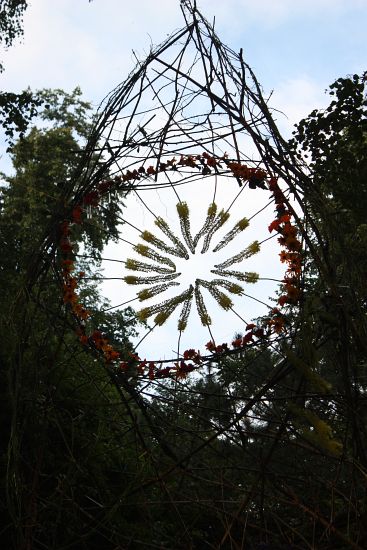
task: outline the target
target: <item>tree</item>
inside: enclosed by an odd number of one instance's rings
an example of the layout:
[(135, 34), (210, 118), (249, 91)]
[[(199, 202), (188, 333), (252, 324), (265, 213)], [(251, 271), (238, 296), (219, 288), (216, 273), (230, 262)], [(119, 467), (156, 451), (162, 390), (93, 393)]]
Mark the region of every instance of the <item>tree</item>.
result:
[[(3, 44), (7, 49), (11, 46), (15, 40), (23, 35), (23, 15), (28, 6), (27, 0), (3, 0), (2, 3), (0, 13), (0, 45)], [(2, 64), (0, 64), (0, 73), (4, 70)]]
[[(366, 247), (366, 232), (365, 215), (367, 204), (367, 191), (364, 184), (367, 174), (367, 157), (366, 148), (367, 124), (366, 73), (336, 80), (330, 87), (330, 94), (333, 99), (327, 109), (323, 111), (314, 110), (309, 116), (298, 124), (291, 145), (295, 150), (309, 158), (313, 179), (313, 185), (321, 190), (325, 203), (318, 211), (312, 211), (323, 223), (323, 234), (327, 239), (326, 246), (333, 256), (332, 261), (336, 269), (340, 269), (340, 264), (344, 255), (349, 254), (348, 262), (352, 262), (358, 270), (358, 264), (365, 263)], [(332, 217), (332, 226), (324, 222), (325, 216)], [(338, 239), (332, 237), (335, 230)], [(343, 278), (348, 274), (344, 271)], [(338, 250), (338, 246), (343, 248)]]
[[(73, 321), (67, 308), (62, 302), (60, 283), (51, 266), (33, 285), (29, 285), (29, 267), (49, 225), (58, 210), (64, 185), (69, 185), (78, 166), (83, 142), (90, 129), (90, 105), (82, 100), (80, 90), (76, 89), (70, 95), (60, 90), (39, 92), (46, 104), (40, 115), (40, 124), (10, 148), (15, 174), (9, 177), (4, 176), (0, 192), (1, 202), (0, 216), (1, 254), (0, 285), (5, 291), (0, 297), (1, 401), (2, 474), (1, 479), (2, 516), (7, 529), (3, 532), (3, 542), (8, 547), (25, 548), (39, 544), (52, 548), (72, 543), (78, 548), (80, 537), (85, 537), (90, 548), (116, 544), (115, 528), (110, 522), (123, 524), (123, 516), (118, 521), (112, 512), (116, 501), (128, 484), (123, 473), (127, 467), (133, 472), (137, 466), (134, 447), (121, 450), (119, 443), (120, 434), (131, 429), (132, 418), (125, 414), (125, 404), (106, 370), (102, 368), (97, 359), (83, 351), (72, 327)], [(96, 318), (110, 341), (125, 353), (132, 349), (129, 339), (138, 325), (132, 310), (99, 312), (110, 305), (100, 298), (97, 286), (89, 285), (81, 291), (89, 309), (96, 310)], [(84, 246), (86, 257), (90, 247), (96, 260), (106, 240), (114, 236), (119, 208), (112, 204), (100, 215), (93, 216), (88, 228), (78, 236), (80, 246)], [(93, 260), (80, 259), (79, 268), (89, 274)], [(57, 514), (64, 528), (54, 530), (54, 520)]]
[[(60, 90), (45, 90), (37, 94), (45, 107), (40, 113), (40, 122), (45, 121), (46, 127), (33, 127), (25, 138), (21, 139), (9, 149), (16, 175), (9, 177), (4, 176), (1, 196), (2, 208), (1, 230), (5, 244), (12, 252), (10, 256), (15, 269), (21, 269), (20, 264), (27, 265), (36, 245), (40, 241), (61, 201), (63, 188), (68, 185), (79, 165), (83, 144), (90, 130), (92, 121), (89, 117), (91, 106), (80, 98), (82, 92), (77, 87), (70, 95)], [(92, 249), (96, 255), (102, 248), (105, 241), (116, 236), (117, 217), (120, 211), (118, 206), (111, 202), (104, 210), (98, 219), (94, 218), (81, 236), (88, 251)]]
[[(42, 100), (34, 94), (29, 89), (20, 93), (6, 92), (0, 92), (0, 123), (4, 130), (7, 139), (11, 144), (16, 133), (24, 135), (31, 120), (36, 116), (38, 109), (42, 104)], [(0, 46), (3, 45), (7, 48), (11, 47), (15, 40), (23, 35), (23, 15), (28, 6), (27, 0), (3, 0), (0, 10)], [(4, 71), (4, 66), (0, 61), (0, 73)]]
[(353, 429), (353, 444), (354, 450), (362, 464), (367, 465), (367, 435), (365, 428), (364, 394), (365, 390), (364, 369), (367, 346), (365, 270), (367, 266), (367, 226), (365, 222), (365, 213), (367, 206), (367, 195), (365, 183), (367, 175), (367, 123), (366, 74), (339, 79), (329, 87), (333, 99), (326, 111), (313, 111), (309, 117), (299, 123), (291, 144), (300, 154), (305, 153), (309, 155), (314, 187), (319, 189), (323, 201), (314, 202), (311, 188), (305, 196), (310, 215), (316, 219), (323, 240), (314, 238), (315, 245), (324, 256), (328, 267), (327, 279), (317, 279), (313, 276), (317, 271), (314, 264), (310, 259), (310, 276), (308, 282), (309, 315), (313, 317), (312, 330), (318, 333), (317, 341), (324, 343), (318, 349), (326, 351), (321, 360), (325, 363), (323, 368), (343, 392), (348, 404), (343, 414), (350, 418)]

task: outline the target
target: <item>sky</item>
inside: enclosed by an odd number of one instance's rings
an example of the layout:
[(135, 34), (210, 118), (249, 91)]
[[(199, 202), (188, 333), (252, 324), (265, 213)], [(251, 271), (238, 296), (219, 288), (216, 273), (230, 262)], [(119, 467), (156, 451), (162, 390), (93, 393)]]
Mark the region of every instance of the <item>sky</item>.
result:
[[(198, 5), (209, 21), (215, 17), (217, 32), (223, 41), (236, 51), (243, 48), (246, 61), (251, 65), (266, 90), (274, 90), (274, 100), (286, 113), (292, 123), (324, 101), (324, 90), (338, 77), (364, 70), (367, 50), (365, 35), (367, 16), (367, 0), (218, 0), (198, 0)], [(102, 98), (134, 68), (135, 63), (132, 49), (142, 59), (149, 51), (151, 44), (158, 44), (173, 31), (184, 26), (179, 0), (92, 0), (31, 0), (24, 21), (25, 36), (22, 43), (16, 45), (2, 55), (7, 70), (1, 77), (3, 90), (21, 90), (29, 86), (33, 89), (47, 87), (72, 89), (79, 84), (87, 99), (98, 105)]]
[[(283, 133), (289, 136), (293, 125), (315, 108), (326, 106), (328, 99), (324, 92), (334, 80), (345, 75), (364, 71), (367, 51), (365, 32), (367, 20), (367, 0), (238, 0), (198, 0), (198, 6), (209, 21), (215, 20), (216, 31), (224, 43), (237, 52), (242, 47), (245, 60), (254, 70), (267, 95), (272, 92), (272, 106), (280, 110), (277, 122)], [(2, 90), (16, 92), (24, 89), (59, 88), (69, 91), (80, 85), (85, 99), (97, 107), (105, 96), (131, 72), (135, 65), (135, 55), (142, 60), (148, 53), (152, 45), (157, 45), (174, 31), (184, 26), (179, 0), (92, 0), (31, 0), (24, 19), (24, 39), (6, 52), (0, 52), (6, 70), (0, 77)], [(154, 344), (157, 352), (171, 334), (163, 331)], [(233, 324), (225, 326), (224, 336), (230, 339), (237, 326)], [(9, 162), (2, 150), (0, 170), (9, 170)], [(107, 294), (115, 300), (114, 290), (106, 289)], [(249, 316), (260, 313), (256, 310), (251, 310)]]

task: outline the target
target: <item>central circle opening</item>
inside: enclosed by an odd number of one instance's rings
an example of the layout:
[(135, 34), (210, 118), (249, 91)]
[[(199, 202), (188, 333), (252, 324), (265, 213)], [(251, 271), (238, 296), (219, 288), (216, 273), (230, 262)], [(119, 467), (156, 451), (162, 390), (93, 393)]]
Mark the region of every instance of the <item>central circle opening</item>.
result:
[(216, 255), (209, 251), (203, 254), (202, 255), (199, 250), (195, 254), (191, 254), (188, 260), (179, 258), (175, 258), (175, 262), (177, 270), (181, 275), (177, 278), (177, 282), (179, 282), (182, 288), (186, 288), (190, 286), (190, 284), (194, 285), (196, 279), (202, 279), (210, 281), (217, 277), (211, 271), (214, 267), (214, 265), (217, 261)]

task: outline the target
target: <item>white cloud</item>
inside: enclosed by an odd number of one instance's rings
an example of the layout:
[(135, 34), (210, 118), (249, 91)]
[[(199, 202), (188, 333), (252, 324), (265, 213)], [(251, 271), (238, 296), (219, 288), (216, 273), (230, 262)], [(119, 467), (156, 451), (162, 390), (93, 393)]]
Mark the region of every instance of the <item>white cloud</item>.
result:
[(198, 4), (203, 13), (212, 16), (215, 14), (222, 27), (225, 21), (226, 26), (232, 25), (233, 29), (245, 29), (254, 24), (261, 24), (263, 29), (274, 28), (293, 19), (315, 17), (321, 15), (339, 15), (360, 8), (366, 8), (366, 4), (365, 0), (258, 0), (227, 0), (223, 3), (216, 0), (199, 0)]
[[(38, 0), (31, 3), (25, 15), (25, 32), (24, 43), (13, 47), (2, 56), (5, 62), (6, 71), (2, 77), (2, 89), (21, 89), (29, 85), (33, 88), (47, 87), (63, 87), (69, 89), (79, 84), (88, 97), (98, 102), (104, 95), (127, 75), (134, 66), (132, 48), (141, 59), (148, 53), (152, 44), (158, 44), (173, 31), (184, 26), (184, 20), (181, 14), (179, 0), (137, 0), (129, 3), (113, 0), (106, 2), (96, 0), (92, 2), (69, 0), (54, 3), (47, 0)], [(322, 23), (327, 15), (340, 18), (339, 23), (342, 29), (343, 14), (366, 6), (366, 0), (256, 0), (198, 0), (198, 6), (211, 22), (215, 13), (219, 32), (234, 50), (242, 46), (253, 51), (249, 63), (256, 66), (256, 52), (262, 52), (262, 39), (266, 38), (266, 32), (283, 24), (298, 25), (302, 34), (302, 21), (324, 15), (315, 33), (323, 33)], [(273, 51), (269, 51), (269, 58), (277, 54), (277, 44)], [(278, 36), (280, 43), (287, 34)], [(284, 72), (288, 71), (284, 60)], [(350, 49), (352, 59), (354, 50)]]
[(98, 100), (125, 77), (134, 66), (131, 50), (135, 48), (142, 57), (149, 51), (151, 42), (159, 43), (167, 33), (183, 23), (178, 6), (174, 1), (160, 0), (158, 14), (156, 1), (142, 0), (130, 4), (124, 11), (120, 0), (112, 0), (107, 3), (96, 1), (90, 4), (84, 1), (77, 4), (71, 0), (56, 3), (45, 0), (39, 0), (30, 5), (26, 13), (24, 23), (25, 33), (23, 42), (13, 47), (3, 55), (6, 71), (3, 76), (2, 88), (21, 89), (29, 85), (33, 88), (48, 87), (63, 87), (69, 89), (79, 84), (86, 93)]
[(274, 112), (274, 117), (280, 130), (289, 136), (293, 129), (294, 125), (316, 108), (323, 108), (329, 103), (329, 98), (324, 92), (319, 82), (307, 76), (299, 76), (293, 78), (287, 79), (280, 82), (273, 94), (270, 103), (273, 108), (280, 111), (278, 114)]

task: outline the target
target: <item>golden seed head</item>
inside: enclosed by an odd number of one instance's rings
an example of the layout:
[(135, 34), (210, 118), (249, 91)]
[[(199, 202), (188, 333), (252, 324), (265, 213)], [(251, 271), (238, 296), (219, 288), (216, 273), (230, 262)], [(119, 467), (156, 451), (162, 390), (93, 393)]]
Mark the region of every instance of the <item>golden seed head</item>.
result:
[(225, 294), (221, 294), (219, 298), (219, 304), (222, 308), (226, 310), (230, 309), (233, 305), (232, 300)]
[(217, 210), (217, 206), (214, 202), (210, 204), (208, 208), (208, 216), (214, 216), (216, 214)]
[(137, 244), (134, 248), (136, 252), (137, 252), (143, 256), (146, 256), (148, 251), (148, 247), (145, 245), (141, 244)]
[(154, 320), (156, 324), (160, 326), (163, 325), (168, 318), (169, 316), (169, 312), (165, 311), (159, 312), (156, 316)]
[(138, 263), (136, 260), (132, 259), (128, 259), (125, 261), (125, 265), (126, 269), (135, 270), (137, 269)]
[(204, 326), (208, 326), (212, 324), (211, 319), (209, 315), (205, 313), (202, 313), (200, 316), (201, 322)]
[(152, 242), (154, 239), (154, 235), (148, 231), (144, 230), (140, 236), (142, 239), (148, 242)]
[(139, 320), (144, 322), (145, 321), (147, 320), (150, 314), (149, 308), (144, 308), (137, 312), (137, 316)]
[(259, 252), (260, 250), (260, 245), (258, 241), (256, 240), (248, 246), (247, 250), (249, 254), (249, 255), (253, 255)]
[(180, 217), (185, 218), (187, 218), (189, 214), (189, 210), (188, 206), (186, 202), (181, 202), (176, 205), (176, 207), (177, 211)]
[(249, 220), (246, 218), (242, 218), (244, 219), (239, 220), (239, 222), (237, 222), (237, 227), (242, 231), (246, 229), (249, 225)]
[(178, 325), (178, 330), (180, 331), (184, 331), (186, 329), (187, 325), (187, 321), (181, 320), (179, 320)]
[(237, 294), (238, 295), (242, 294), (243, 290), (243, 289), (240, 285), (233, 283), (231, 283), (227, 290), (233, 294)]
[(128, 284), (137, 284), (137, 280), (138, 280), (136, 276), (132, 275), (128, 275), (124, 277), (124, 281)]
[(143, 301), (152, 297), (152, 293), (150, 289), (145, 289), (137, 293), (137, 295), (139, 299), (139, 301)]
[(168, 227), (168, 226), (164, 219), (160, 217), (158, 217), (155, 221), (154, 223), (159, 227)]
[(255, 272), (245, 272), (244, 275), (244, 280), (248, 283), (255, 283), (257, 282), (259, 278), (259, 274)]
[(224, 212), (224, 210), (222, 210), (219, 214), (220, 220), (223, 225), (227, 220), (228, 220), (230, 216), (229, 212)]

